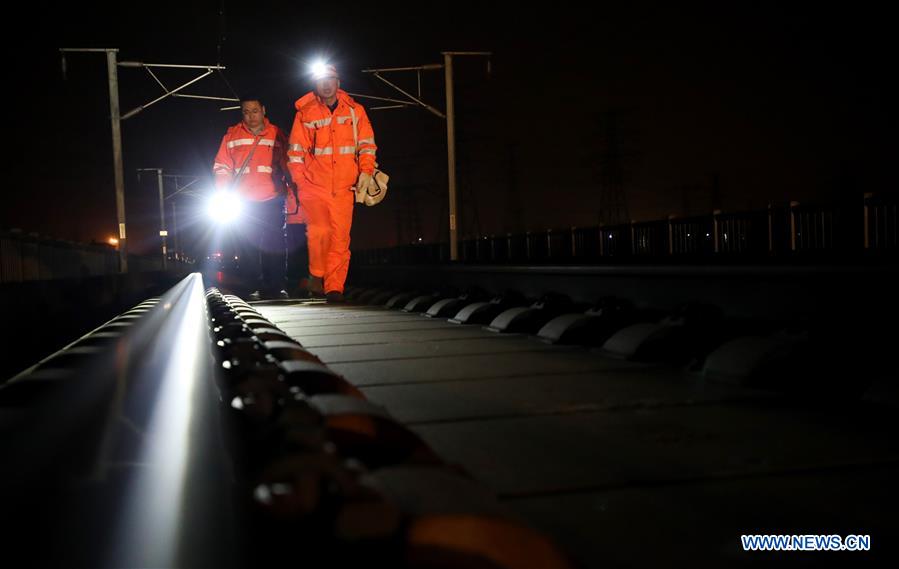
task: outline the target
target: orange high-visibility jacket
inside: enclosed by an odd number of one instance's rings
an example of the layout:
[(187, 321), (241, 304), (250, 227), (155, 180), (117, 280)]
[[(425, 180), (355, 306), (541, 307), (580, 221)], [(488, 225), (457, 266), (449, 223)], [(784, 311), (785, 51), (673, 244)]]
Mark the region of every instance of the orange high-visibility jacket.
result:
[[(338, 103), (333, 113), (313, 92), (307, 93), (294, 104), (297, 110), (289, 139), (288, 158), (288, 168), (301, 193), (306, 192), (335, 195), (339, 191), (346, 191), (355, 185), (360, 171), (372, 174), (375, 167), (376, 147), (372, 126), (363, 107), (342, 90), (338, 90)], [(354, 143), (351, 108), (355, 111), (357, 124), (358, 148)], [(356, 157), (358, 151), (358, 164)]]
[(265, 119), (263, 132), (259, 135), (255, 135), (241, 122), (229, 128), (223, 139), (216, 157), (213, 169), (216, 187), (220, 189), (228, 188), (237, 175), (258, 138), (258, 142), (238, 181), (236, 189), (246, 199), (254, 201), (267, 201), (283, 193), (287, 174), (286, 153), (286, 137), (283, 131)]

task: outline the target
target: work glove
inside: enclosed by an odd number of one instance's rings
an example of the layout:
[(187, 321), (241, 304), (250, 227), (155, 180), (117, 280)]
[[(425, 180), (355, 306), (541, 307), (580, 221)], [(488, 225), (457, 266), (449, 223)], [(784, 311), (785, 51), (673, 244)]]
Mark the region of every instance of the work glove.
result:
[(356, 196), (356, 203), (364, 203), (366, 194), (369, 188), (374, 183), (371, 173), (361, 172), (357, 181), (355, 190)]

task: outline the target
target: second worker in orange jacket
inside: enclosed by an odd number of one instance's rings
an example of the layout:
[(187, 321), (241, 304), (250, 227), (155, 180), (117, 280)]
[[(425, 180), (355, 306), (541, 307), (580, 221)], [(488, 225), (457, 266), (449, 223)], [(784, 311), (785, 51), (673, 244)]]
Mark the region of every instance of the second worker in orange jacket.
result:
[(355, 196), (353, 189), (360, 177), (371, 176), (375, 168), (376, 146), (372, 126), (363, 107), (340, 89), (336, 68), (327, 65), (315, 78), (315, 89), (299, 99), (295, 105), (297, 111), (289, 139), (288, 165), (293, 181), (297, 183), (301, 209), (306, 221), (309, 256), (310, 291), (317, 294), (325, 293), (330, 302), (341, 302), (350, 259), (350, 234)]

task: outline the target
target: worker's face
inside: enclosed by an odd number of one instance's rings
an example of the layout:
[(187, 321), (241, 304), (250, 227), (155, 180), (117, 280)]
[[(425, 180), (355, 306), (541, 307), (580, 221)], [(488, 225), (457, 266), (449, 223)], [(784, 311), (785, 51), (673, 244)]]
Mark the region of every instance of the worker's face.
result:
[(246, 101), (241, 104), (241, 108), (244, 124), (249, 128), (256, 129), (262, 126), (264, 122), (265, 112), (265, 108), (257, 101)]
[(339, 85), (338, 79), (334, 77), (326, 77), (316, 81), (315, 86), (317, 95), (323, 99), (330, 99), (336, 95)]

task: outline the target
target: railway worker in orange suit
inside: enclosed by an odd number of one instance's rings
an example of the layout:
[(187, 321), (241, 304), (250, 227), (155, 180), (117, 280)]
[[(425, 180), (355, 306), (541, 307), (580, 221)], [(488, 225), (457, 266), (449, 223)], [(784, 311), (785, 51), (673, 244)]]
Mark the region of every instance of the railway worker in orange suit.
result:
[(286, 297), (285, 284), (285, 217), (284, 212), (285, 194), (293, 185), (290, 179), (286, 161), (286, 137), (283, 131), (267, 119), (264, 106), (257, 96), (241, 97), (242, 121), (230, 127), (223, 138), (214, 162), (213, 170), (216, 188), (220, 191), (233, 190), (239, 195), (243, 203), (242, 218), (236, 228), (240, 266), (244, 276), (256, 290), (250, 296), (255, 299), (263, 297)]
[(329, 302), (342, 302), (345, 282), (350, 262), (350, 234), (355, 197), (355, 187), (367, 187), (375, 168), (376, 146), (373, 130), (364, 108), (340, 88), (338, 73), (334, 66), (322, 65), (314, 72), (314, 90), (297, 100), (295, 120), (289, 137), (288, 166), (293, 179), (297, 183), (300, 208), (305, 219), (309, 258), (309, 291), (315, 295), (325, 294)]

